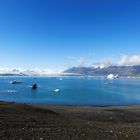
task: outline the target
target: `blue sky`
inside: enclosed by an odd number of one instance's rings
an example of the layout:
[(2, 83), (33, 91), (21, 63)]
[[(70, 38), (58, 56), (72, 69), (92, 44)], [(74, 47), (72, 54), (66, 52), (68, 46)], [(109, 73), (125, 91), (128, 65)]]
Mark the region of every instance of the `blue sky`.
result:
[(140, 0), (0, 0), (0, 67), (15, 68), (21, 68), (26, 69), (35, 68), (46, 69), (44, 68), (55, 69), (64, 69), (71, 66), (76, 65), (82, 61), (84, 61), (86, 65), (90, 65), (93, 63), (107, 59), (118, 60), (120, 56), (124, 54), (129, 55), (140, 55)]

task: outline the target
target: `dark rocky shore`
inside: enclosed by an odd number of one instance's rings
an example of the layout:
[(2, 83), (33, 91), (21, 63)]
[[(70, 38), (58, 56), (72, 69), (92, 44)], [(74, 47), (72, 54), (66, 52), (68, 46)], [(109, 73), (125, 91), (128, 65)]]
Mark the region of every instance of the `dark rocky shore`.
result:
[(47, 106), (37, 105), (39, 106), (31, 105), (18, 104), (12, 103), (0, 102), (0, 140), (140, 140), (140, 106), (120, 107), (78, 107), (68, 106), (70, 107), (64, 106)]

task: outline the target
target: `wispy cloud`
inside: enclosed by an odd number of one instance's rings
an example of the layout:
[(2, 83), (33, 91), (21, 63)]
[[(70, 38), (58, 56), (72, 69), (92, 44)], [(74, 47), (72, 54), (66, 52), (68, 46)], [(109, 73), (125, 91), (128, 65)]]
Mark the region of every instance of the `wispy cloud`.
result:
[(85, 66), (85, 59), (86, 58), (82, 57), (69, 56), (67, 57), (68, 61), (67, 67), (68, 66), (67, 68), (75, 66), (81, 67)]
[(10, 74), (8, 73), (13, 74), (18, 74), (22, 73), (28, 75), (41, 75), (39, 76), (44, 75), (49, 75), (58, 74), (62, 72), (60, 71), (59, 71), (51, 69), (30, 69), (26, 70), (20, 69), (12, 69), (4, 68), (0, 68), (0, 74)]
[(118, 63), (118, 65), (125, 66), (129, 66), (140, 65), (140, 55), (132, 55), (134, 56), (123, 55)]
[[(122, 55), (118, 61), (113, 61), (113, 58), (111, 61), (111, 59), (99, 62), (93, 64), (92, 67), (97, 68), (106, 68), (110, 66), (131, 66), (140, 65), (140, 55), (134, 55), (130, 56), (126, 55)], [(0, 74), (8, 74), (6, 73), (14, 74), (18, 74), (23, 73), (29, 75), (38, 75), (42, 76), (49, 75), (54, 75), (54, 74), (56, 75), (61, 73), (63, 71), (58, 71), (56, 67), (56, 69), (26, 69), (28, 70), (18, 68), (14, 69), (6, 68), (0, 68)], [(74, 57), (70, 57), (68, 58), (72, 60), (70, 67), (74, 66), (75, 65), (79, 67), (85, 66), (85, 58), (83, 57), (78, 58)], [(68, 65), (64, 66), (67, 67), (66, 69), (70, 66)]]
[(99, 63), (94, 63), (92, 66), (95, 68), (103, 68), (111, 66), (133, 66), (140, 65), (140, 55), (134, 55), (130, 56), (126, 55), (122, 55), (118, 61), (108, 60), (103, 61)]
[(115, 63), (111, 60), (107, 60), (99, 63), (96, 63), (92, 65), (94, 68), (102, 68), (100, 69), (108, 67), (114, 64)]

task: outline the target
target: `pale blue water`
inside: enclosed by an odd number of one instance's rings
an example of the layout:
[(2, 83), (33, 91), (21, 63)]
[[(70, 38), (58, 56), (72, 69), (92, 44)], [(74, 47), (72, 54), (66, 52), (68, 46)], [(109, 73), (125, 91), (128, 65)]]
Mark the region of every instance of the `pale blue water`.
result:
[[(55, 78), (45, 77), (0, 77), (0, 100), (7, 101), (19, 102), (24, 103), (54, 104), (73, 105), (97, 105), (101, 106), (108, 105), (121, 105), (140, 104), (140, 79), (135, 79), (121, 78), (113, 80), (107, 80), (106, 78), (100, 77), (92, 77), (88, 78), (76, 77), (63, 77), (63, 81), (62, 79), (61, 81), (59, 77)], [(32, 83), (36, 83), (39, 85), (38, 89), (34, 90), (31, 89), (30, 86)], [(20, 84), (14, 84), (16, 85), (9, 83), (13, 80), (20, 80), (24, 83)], [(54, 90), (56, 89), (60, 89), (60, 92), (55, 92)]]

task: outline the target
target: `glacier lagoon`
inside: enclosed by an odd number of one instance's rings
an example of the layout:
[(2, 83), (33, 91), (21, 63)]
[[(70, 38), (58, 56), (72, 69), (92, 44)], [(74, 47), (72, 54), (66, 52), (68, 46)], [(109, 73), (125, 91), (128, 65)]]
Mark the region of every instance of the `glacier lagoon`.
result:
[[(6, 101), (22, 103), (39, 104), (43, 104), (66, 105), (82, 105), (105, 106), (111, 106), (132, 105), (136, 105), (140, 104), (140, 79), (138, 78), (122, 78), (111, 80), (109, 80), (104, 77), (49, 77), (7, 77), (1, 76), (0, 79), (0, 100), (2, 101)], [(30, 88), (33, 83), (37, 83), (38, 84), (38, 88), (34, 90)], [(20, 84), (11, 84), (10, 82), (14, 80), (18, 80), (23, 82)]]

